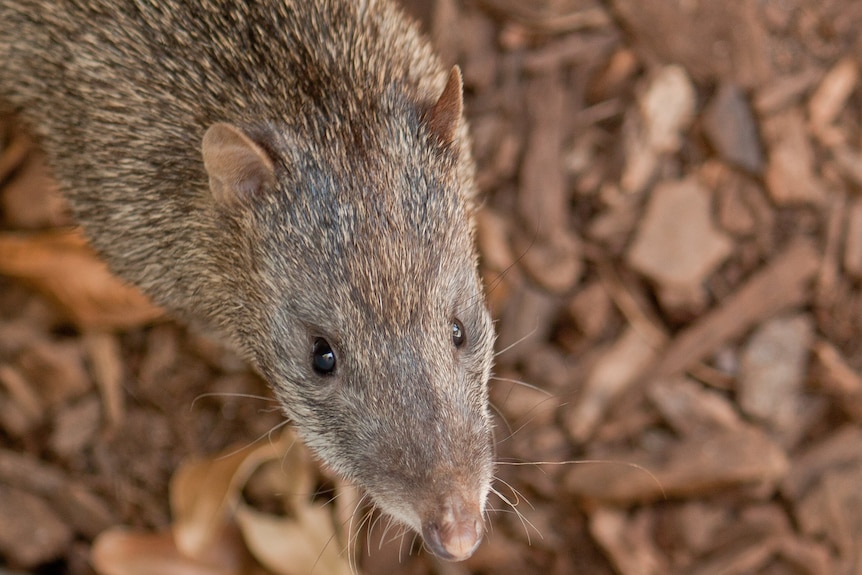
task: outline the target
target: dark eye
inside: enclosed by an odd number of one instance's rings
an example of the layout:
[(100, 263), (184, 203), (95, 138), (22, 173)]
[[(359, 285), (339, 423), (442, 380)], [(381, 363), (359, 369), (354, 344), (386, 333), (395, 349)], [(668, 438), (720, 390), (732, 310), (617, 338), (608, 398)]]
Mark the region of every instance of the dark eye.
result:
[(336, 366), (336, 359), (335, 354), (331, 347), (325, 339), (317, 337), (314, 341), (312, 351), (312, 367), (317, 374), (323, 376), (332, 374)]
[(452, 332), (452, 337), (453, 343), (457, 349), (463, 346), (466, 340), (466, 335), (464, 327), (460, 320), (454, 319), (451, 326)]

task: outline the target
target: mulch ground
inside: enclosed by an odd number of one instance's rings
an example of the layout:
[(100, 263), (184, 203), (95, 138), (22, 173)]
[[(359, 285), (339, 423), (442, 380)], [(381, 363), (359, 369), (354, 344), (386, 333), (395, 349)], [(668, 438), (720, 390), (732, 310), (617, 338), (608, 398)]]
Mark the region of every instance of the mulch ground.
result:
[[(498, 477), (487, 538), (474, 557), (462, 564), (438, 564), (406, 537), (392, 541), (372, 532), (359, 555), (363, 573), (707, 575), (778, 574), (821, 575), (862, 573), (862, 131), (862, 38), (862, 3), (847, 0), (731, 0), (720, 2), (613, 0), (411, 0), (407, 7), (424, 25), (445, 61), (462, 65), (483, 206), (477, 225), (483, 272), (500, 337), (491, 395), (497, 412)], [(0, 567), (36, 573), (93, 574), (89, 545), (99, 533), (117, 524), (154, 532), (170, 525), (169, 481), (183, 460), (257, 441), (281, 421), (262, 382), (220, 345), (162, 317), (133, 294), (118, 294), (73, 240), (59, 242), (49, 230), (69, 223), (33, 145), (7, 120), (0, 141), (0, 361)], [(86, 286), (56, 286), (56, 269), (85, 270)]]

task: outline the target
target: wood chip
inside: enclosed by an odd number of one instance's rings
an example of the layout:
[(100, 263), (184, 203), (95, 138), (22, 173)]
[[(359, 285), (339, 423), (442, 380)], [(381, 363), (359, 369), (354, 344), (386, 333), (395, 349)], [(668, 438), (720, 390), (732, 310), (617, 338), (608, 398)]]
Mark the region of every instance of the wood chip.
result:
[(781, 488), (784, 495), (791, 499), (798, 499), (822, 477), (826, 475), (830, 469), (852, 466), (862, 461), (862, 428), (850, 425), (845, 425), (836, 432), (816, 443), (794, 459), (792, 467), (783, 481)]
[(60, 411), (56, 418), (50, 442), (51, 448), (54, 453), (67, 460), (80, 455), (87, 445), (94, 441), (101, 424), (100, 412), (101, 406), (96, 394), (90, 394), (78, 402)]
[(829, 381), (828, 388), (842, 394), (851, 395), (862, 394), (862, 376), (850, 367), (837, 348), (824, 339), (814, 344), (814, 354), (826, 372), (820, 375)]
[(717, 220), (721, 227), (728, 232), (738, 237), (749, 237), (758, 231), (758, 223), (755, 210), (751, 205), (750, 197), (761, 192), (755, 183), (751, 180), (726, 167), (720, 166), (717, 171), (715, 185), (711, 184), (708, 186), (717, 194)]
[(693, 569), (687, 571), (685, 575), (746, 575), (760, 572), (776, 552), (780, 541), (774, 537), (760, 535), (758, 538), (736, 541), (734, 545), (729, 545), (722, 549), (712, 556), (702, 561)]
[(90, 491), (86, 486), (67, 475), (60, 469), (29, 456), (0, 448), (0, 486), (8, 486), (26, 491), (50, 503), (54, 511), (61, 515), (66, 524), (73, 527), (76, 532), (91, 538), (117, 521), (114, 512), (105, 502)]
[(742, 354), (740, 375), (737, 390), (738, 401), (744, 412), (751, 417), (765, 422), (773, 431), (788, 439), (797, 437), (798, 423), (804, 380), (808, 372), (808, 356), (812, 344), (814, 329), (813, 321), (807, 313), (792, 316), (778, 317), (770, 320), (758, 328), (749, 340)]
[(698, 286), (731, 252), (732, 244), (728, 237), (714, 226), (711, 219), (711, 200), (709, 192), (693, 179), (671, 182), (663, 182), (654, 189), (636, 237), (627, 255), (630, 265), (665, 287), (672, 289), (685, 289)]
[(609, 556), (620, 575), (661, 575), (668, 572), (667, 560), (652, 541), (651, 535), (652, 527), (649, 516), (643, 512), (632, 519), (623, 511), (607, 508), (600, 508), (590, 515), (590, 532)]
[(844, 234), (846, 215), (848, 208), (848, 195), (843, 186), (836, 185), (824, 207), (826, 218), (825, 226), (826, 230), (822, 261), (815, 288), (815, 305), (827, 307), (834, 305), (837, 284), (841, 281), (839, 255)]
[(794, 506), (794, 513), (803, 534), (820, 539), (825, 538), (839, 551), (839, 555), (853, 562), (861, 560), (859, 542), (862, 538), (862, 524), (859, 520), (858, 510), (862, 507), (862, 494), (859, 489), (862, 479), (862, 462), (857, 462), (853, 465), (834, 469), (821, 477)]
[[(726, 489), (757, 485), (766, 487), (763, 492), (770, 493), (787, 471), (789, 464), (785, 451), (754, 426), (744, 426), (734, 430), (717, 432), (706, 436), (694, 437), (671, 443), (666, 448), (647, 453), (617, 453), (604, 457), (609, 463), (574, 466), (563, 479), (568, 493), (581, 499), (616, 505), (630, 505), (669, 498), (702, 496)], [(636, 463), (643, 468), (631, 467), (627, 463)]]
[(595, 59), (606, 53), (611, 52), (619, 42), (618, 34), (603, 31), (598, 33), (572, 35), (551, 43), (539, 50), (528, 54), (524, 62), (525, 69), (531, 72), (538, 72), (570, 65), (575, 62)]
[(617, 397), (625, 391), (628, 386), (634, 383), (645, 367), (653, 361), (656, 356), (656, 351), (652, 344), (635, 329), (629, 327), (624, 333), (604, 354), (598, 361), (585, 382), (582, 393), (574, 407), (566, 416), (566, 426), (573, 439), (579, 443), (585, 442), (593, 432), (607, 410)]
[(4, 485), (0, 482), (0, 507), (3, 511), (0, 515), (0, 553), (9, 560), (11, 564), (25, 568), (46, 563), (60, 555), (71, 542), (73, 534), (69, 528), (44, 501), (25, 491)]
[(847, 273), (856, 279), (862, 279), (862, 199), (857, 198), (852, 202), (846, 215), (847, 221), (847, 228), (843, 253), (843, 266)]
[(91, 332), (86, 334), (84, 340), (93, 368), (94, 378), (101, 394), (104, 407), (104, 413), (108, 431), (116, 428), (122, 421), (125, 411), (124, 405), (123, 378), (124, 368), (119, 343), (113, 334), (102, 332)]
[[(748, 88), (762, 85), (769, 80), (773, 72), (768, 57), (767, 33), (759, 17), (758, 6), (742, 0), (731, 0), (723, 2), (705, 2), (687, 5), (661, 2), (644, 2), (640, 0), (613, 0), (614, 15), (625, 25), (636, 47), (651, 62), (676, 62), (685, 68), (700, 82), (713, 82), (718, 79), (729, 78), (739, 85)], [(721, 50), (719, 58), (715, 50)]]
[(577, 283), (583, 270), (580, 242), (568, 222), (568, 195), (564, 178), (562, 153), (565, 106), (565, 90), (560, 73), (551, 70), (531, 78), (528, 88), (530, 106), (531, 130), (523, 162), (518, 203), (520, 215), (527, 231), (520, 235), (521, 266), (539, 285), (554, 293), (566, 293)]
[(528, 113), (530, 120), (530, 134), (523, 159), (518, 206), (522, 220), (538, 231), (556, 231), (566, 226), (567, 202), (566, 187), (562, 177), (563, 116), (566, 112), (565, 103), (565, 87), (559, 72), (552, 71), (539, 74), (529, 79), (528, 90)]
[(779, 553), (791, 566), (803, 575), (830, 575), (839, 572), (829, 548), (825, 544), (793, 535), (787, 534), (781, 538), (779, 546)]
[(754, 99), (754, 106), (758, 113), (764, 116), (772, 115), (782, 110), (799, 99), (819, 81), (822, 76), (821, 68), (811, 67), (794, 74), (780, 76), (764, 86), (758, 87)]
[(646, 379), (662, 377), (678, 374), (716, 350), (726, 342), (741, 335), (760, 322), (782, 311), (805, 303), (809, 296), (809, 285), (816, 275), (820, 262), (820, 255), (807, 238), (799, 237), (765, 267), (752, 277), (719, 307), (696, 322), (679, 334), (664, 351), (660, 358), (650, 370)]
[(719, 532), (723, 529), (727, 529), (732, 520), (732, 511), (721, 505), (710, 501), (693, 500), (681, 502), (679, 511), (676, 515), (675, 526), (679, 533), (680, 540), (684, 541), (687, 547), (699, 555), (704, 554), (714, 548)]
[(773, 200), (780, 205), (806, 204), (821, 204), (826, 198), (826, 193), (821, 182), (814, 174), (814, 153), (806, 131), (804, 118), (798, 110), (791, 109), (766, 120), (764, 124), (764, 133), (769, 149), (769, 160), (765, 178), (768, 190)]
[(640, 193), (652, 179), (657, 170), (661, 156), (678, 151), (681, 145), (683, 131), (687, 129), (693, 120), (695, 101), (694, 88), (685, 70), (679, 66), (669, 65), (654, 74), (638, 102), (638, 116), (635, 130), (627, 132), (628, 136), (625, 142), (626, 162), (620, 182), (623, 190), (629, 193)]
[(595, 281), (583, 287), (570, 301), (568, 311), (580, 330), (589, 338), (596, 338), (607, 326), (613, 309), (611, 299), (601, 282)]
[(762, 172), (765, 161), (759, 138), (757, 125), (751, 106), (740, 88), (733, 84), (726, 83), (721, 85), (717, 93), (704, 111), (703, 120), (704, 129), (708, 138), (719, 154), (725, 161), (742, 169), (758, 175)]
[(695, 104), (694, 87), (685, 70), (679, 66), (671, 65), (660, 69), (651, 80), (638, 104), (644, 122), (646, 141), (649, 148), (661, 153), (671, 153), (679, 150), (681, 143), (681, 133), (692, 123)]
[(859, 72), (856, 58), (846, 57), (838, 62), (824, 77), (808, 103), (808, 112), (812, 128), (815, 134), (823, 136), (839, 115), (846, 105), (848, 99), (857, 86)]
[(17, 369), (10, 365), (0, 365), (0, 384), (8, 393), (16, 411), (29, 423), (28, 428), (41, 420), (44, 414), (44, 407), (41, 400), (27, 380)]
[(610, 17), (600, 3), (590, 0), (583, 2), (548, 2), (536, 4), (522, 2), (518, 0), (481, 0), (483, 4), (494, 11), (523, 24), (546, 32), (560, 32), (607, 26), (610, 22)]
[(19, 354), (17, 364), (19, 371), (27, 381), (31, 389), (40, 397), (42, 405), (48, 408), (56, 408), (68, 401), (83, 395), (92, 388), (92, 382), (85, 366), (84, 356), (78, 342), (71, 340), (60, 340), (44, 339), (36, 342)]
[(695, 381), (684, 377), (678, 377), (655, 382), (648, 390), (648, 397), (660, 412), (667, 423), (679, 434), (683, 436), (709, 433), (718, 430), (732, 430), (741, 428), (743, 423), (733, 406), (723, 394), (706, 389)]
[(857, 421), (862, 420), (862, 376), (849, 365), (847, 361), (836, 347), (825, 340), (820, 340), (814, 346), (814, 356), (818, 365), (813, 378), (817, 383), (818, 388), (829, 394), (837, 396), (840, 408), (849, 414)]
[(505, 309), (502, 310), (500, 327), (497, 339), (498, 354), (494, 361), (501, 365), (512, 364), (544, 342), (550, 329), (550, 318), (556, 315), (557, 301), (546, 292), (537, 289), (525, 281), (521, 281), (516, 287), (512, 287), (512, 294)]

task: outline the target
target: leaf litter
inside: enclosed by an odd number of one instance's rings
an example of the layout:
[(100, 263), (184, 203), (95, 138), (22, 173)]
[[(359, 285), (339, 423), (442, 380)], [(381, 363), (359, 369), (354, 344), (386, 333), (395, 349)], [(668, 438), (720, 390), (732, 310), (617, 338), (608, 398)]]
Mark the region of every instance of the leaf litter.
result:
[[(265, 441), (256, 446), (234, 450), (209, 458), (186, 461), (173, 476), (170, 486), (172, 521), (169, 531), (158, 533), (138, 532), (122, 527), (106, 530), (94, 542), (92, 560), (99, 575), (141, 575), (159, 573), (170, 575), (294, 575), (318, 573), (348, 575), (352, 573), (342, 526), (333, 513), (333, 509), (314, 500), (318, 472), (309, 455), (290, 429), (272, 441)], [(243, 493), (259, 471), (268, 465), (276, 465), (279, 472), (268, 476), (276, 482), (266, 486), (283, 507), (276, 513), (258, 510), (244, 500)]]
[[(286, 465), (266, 447), (247, 460), (228, 446), (265, 435), (283, 422), (262, 382), (220, 344), (170, 321), (138, 295), (117, 284), (75, 234), (32, 140), (16, 125), (0, 120), (0, 489), (17, 506), (13, 515), (0, 508), (0, 569), (92, 575), (95, 567), (145, 573), (279, 573), (292, 566), (338, 573), (352, 565), (363, 573), (592, 574), (850, 574), (860, 565), (859, 489), (862, 478), (862, 202), (862, 112), (859, 81), (861, 4), (847, 0), (733, 1), (721, 3), (647, 3), (630, 0), (553, 0), (532, 5), (504, 0), (405, 0), (450, 63), (462, 65), (482, 202), (477, 228), (481, 266), (500, 337), (491, 394), (497, 407), (497, 452), (501, 463), (612, 461), (640, 465), (659, 480), (664, 493), (639, 468), (622, 465), (499, 465), (495, 487), (521, 514), (493, 495), (486, 540), (469, 562), (442, 566), (407, 537), (390, 536), (352, 493), (335, 498), (333, 511), (313, 495), (322, 480), (292, 477), (305, 463)], [(182, 487), (182, 476), (203, 478), (197, 489)]]

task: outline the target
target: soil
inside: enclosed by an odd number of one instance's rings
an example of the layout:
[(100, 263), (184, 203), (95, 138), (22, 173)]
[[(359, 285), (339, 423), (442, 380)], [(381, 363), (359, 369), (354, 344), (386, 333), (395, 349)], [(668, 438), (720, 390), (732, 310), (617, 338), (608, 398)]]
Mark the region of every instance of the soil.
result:
[[(407, 9), (420, 20), (446, 62), (462, 67), (483, 205), (477, 226), (482, 269), (499, 337), (492, 391), (499, 463), (486, 540), (470, 561), (440, 564), (407, 536), (390, 540), (378, 526), (359, 547), (362, 573), (454, 574), (862, 574), (862, 215), (862, 39), (862, 3), (846, 0), (730, 0), (723, 2), (612, 0), (407, 0)], [(181, 462), (258, 442), (282, 422), (265, 384), (220, 344), (168, 318), (109, 277), (65, 231), (70, 222), (33, 142), (8, 118), (0, 126), (0, 456), (0, 572), (92, 574), (91, 542), (115, 525), (155, 532), (171, 526), (170, 481)]]

